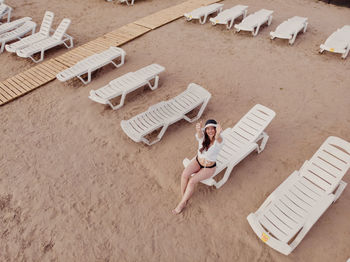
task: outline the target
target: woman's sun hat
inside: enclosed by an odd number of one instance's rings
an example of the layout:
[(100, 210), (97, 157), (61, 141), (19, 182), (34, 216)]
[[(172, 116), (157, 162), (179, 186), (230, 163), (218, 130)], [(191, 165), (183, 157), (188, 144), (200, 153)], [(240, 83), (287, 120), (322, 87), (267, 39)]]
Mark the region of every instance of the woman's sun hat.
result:
[(205, 129), (210, 126), (217, 127), (217, 123), (214, 119), (210, 119), (206, 121), (204, 128)]

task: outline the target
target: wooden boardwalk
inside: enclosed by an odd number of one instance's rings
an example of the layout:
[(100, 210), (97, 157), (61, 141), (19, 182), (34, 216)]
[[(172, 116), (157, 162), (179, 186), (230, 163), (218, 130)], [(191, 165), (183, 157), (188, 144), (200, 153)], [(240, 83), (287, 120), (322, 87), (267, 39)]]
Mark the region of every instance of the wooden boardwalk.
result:
[(39, 64), (4, 81), (0, 82), (0, 105), (5, 104), (43, 85), (55, 79), (57, 74), (63, 70), (72, 66), (83, 59), (93, 54), (101, 52), (107, 49), (111, 46), (120, 46), (144, 34), (179, 18), (183, 16), (183, 14), (201, 6), (211, 4), (222, 0), (189, 0), (178, 5), (167, 8), (145, 17), (134, 22), (123, 26), (98, 38), (71, 50), (62, 55)]

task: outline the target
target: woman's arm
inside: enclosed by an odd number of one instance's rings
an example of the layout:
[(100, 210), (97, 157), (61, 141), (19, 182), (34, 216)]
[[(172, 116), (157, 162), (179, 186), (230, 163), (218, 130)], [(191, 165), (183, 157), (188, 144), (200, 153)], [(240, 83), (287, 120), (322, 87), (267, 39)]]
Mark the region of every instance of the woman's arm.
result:
[(217, 124), (216, 129), (216, 133), (215, 138), (217, 142), (218, 140), (218, 143), (222, 143), (223, 140), (221, 135), (222, 129), (220, 125), (221, 124)]
[(196, 132), (198, 139), (202, 139), (203, 138), (202, 125), (202, 121), (200, 121), (200, 122), (196, 124)]

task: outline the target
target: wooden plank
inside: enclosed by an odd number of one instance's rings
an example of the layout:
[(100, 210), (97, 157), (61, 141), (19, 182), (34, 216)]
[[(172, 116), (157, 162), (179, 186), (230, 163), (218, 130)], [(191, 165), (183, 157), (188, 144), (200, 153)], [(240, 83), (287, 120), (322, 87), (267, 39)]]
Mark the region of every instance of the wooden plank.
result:
[(30, 90), (30, 87), (25, 84), (25, 82), (21, 81), (20, 81), (14, 77), (12, 77), (6, 80), (6, 81), (14, 85), (17, 89), (17, 90), (21, 91), (21, 93), (28, 91), (26, 90)]
[(0, 85), (0, 90), (2, 95), (8, 100), (12, 99), (13, 96), (8, 93), (5, 89), (7, 88), (6, 86), (4, 87), (1, 82)]
[(27, 86), (31, 89), (37, 85), (33, 82), (29, 81), (30, 80), (26, 78), (21, 74), (17, 74), (17, 75), (13, 77), (14, 79), (15, 77), (16, 81), (25, 82)]
[(38, 86), (42, 84), (43, 83), (43, 79), (42, 81), (41, 76), (38, 76), (34, 74), (29, 73), (32, 72), (28, 70), (21, 73), (22, 76), (28, 78), (26, 79), (31, 79), (31, 81), (35, 82)]
[(7, 98), (8, 96), (8, 99), (12, 99), (12, 98), (17, 96), (17, 94), (15, 93), (5, 85), (4, 85), (2, 81), (0, 84), (0, 87), (8, 94)]
[(37, 85), (41, 85), (46, 82), (46, 80), (42, 75), (41, 73), (37, 73), (35, 69), (33, 68), (35, 67), (32, 67), (23, 73), (28, 74), (32, 76), (32, 78), (36, 79), (36, 82), (39, 84)]
[(4, 92), (0, 87), (0, 105), (1, 105), (7, 101), (9, 100), (1, 93)]

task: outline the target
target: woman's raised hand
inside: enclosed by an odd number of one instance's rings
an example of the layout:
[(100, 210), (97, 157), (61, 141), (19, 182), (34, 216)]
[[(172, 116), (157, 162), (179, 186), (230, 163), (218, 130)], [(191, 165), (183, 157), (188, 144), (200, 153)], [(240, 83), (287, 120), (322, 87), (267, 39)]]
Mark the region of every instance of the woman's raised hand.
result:
[(222, 131), (221, 125), (219, 124), (217, 124), (216, 129), (216, 137), (219, 137)]
[(202, 126), (202, 121), (201, 121), (197, 123), (196, 126), (196, 130), (199, 134), (201, 132), (202, 128), (203, 124)]

